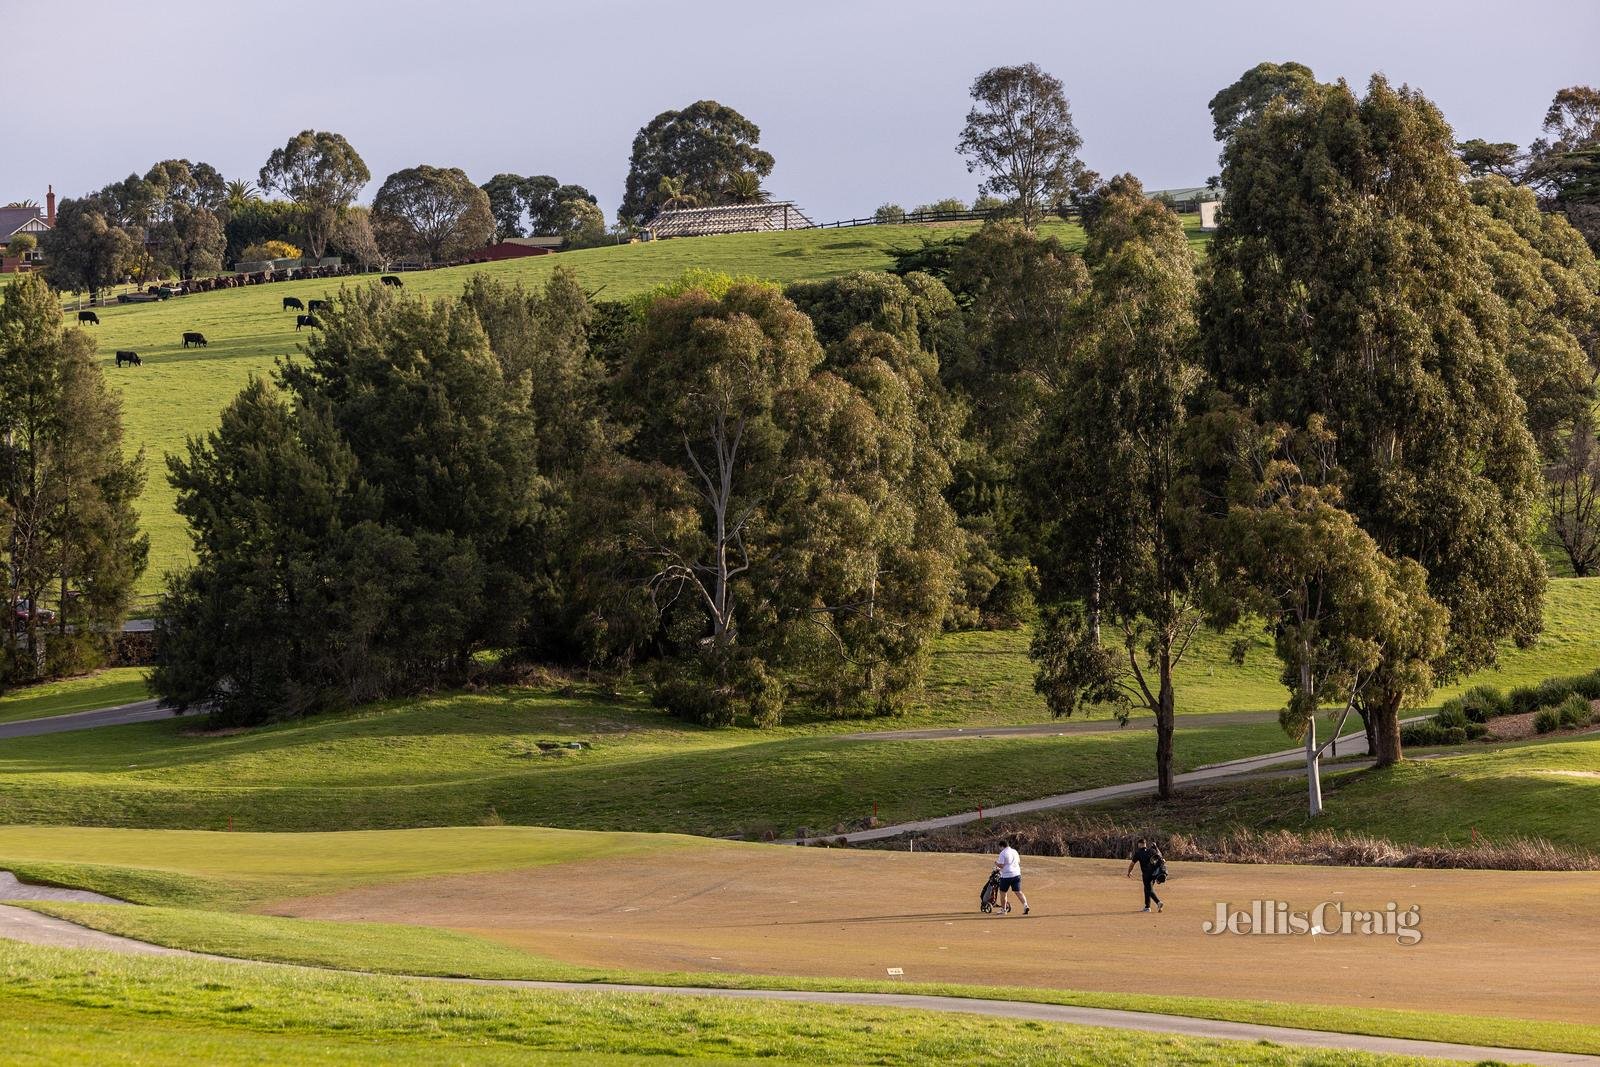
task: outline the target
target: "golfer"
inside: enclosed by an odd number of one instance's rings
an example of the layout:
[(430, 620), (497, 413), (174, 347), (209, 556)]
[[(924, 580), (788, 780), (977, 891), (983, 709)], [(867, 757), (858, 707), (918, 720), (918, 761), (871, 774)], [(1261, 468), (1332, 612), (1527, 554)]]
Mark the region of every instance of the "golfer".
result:
[(1132, 854), (1126, 876), (1131, 877), (1135, 864), (1140, 868), (1143, 883), (1144, 901), (1143, 912), (1149, 912), (1153, 902), (1158, 913), (1165, 907), (1154, 889), (1154, 881), (1163, 863), (1163, 859), (1159, 850), (1150, 839), (1142, 837), (1137, 840), (1136, 846)]
[(1008, 913), (1007, 895), (1008, 891), (1014, 891), (1023, 906), (1023, 915), (1029, 914), (1030, 909), (1028, 901), (1021, 887), (1021, 868), (1019, 852), (1005, 839), (1000, 841), (1001, 848), (994, 866), (1000, 878), (998, 907), (1001, 914)]

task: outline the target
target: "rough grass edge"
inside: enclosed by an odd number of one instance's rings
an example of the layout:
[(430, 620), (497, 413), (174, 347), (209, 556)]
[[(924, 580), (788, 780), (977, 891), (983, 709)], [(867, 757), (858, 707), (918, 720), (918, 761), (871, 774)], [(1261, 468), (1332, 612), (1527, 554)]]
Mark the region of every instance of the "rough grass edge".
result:
[[(996, 820), (916, 834), (914, 846), (917, 851), (973, 853), (992, 852), (997, 838), (1004, 837), (1025, 854), (1058, 857), (1127, 859), (1138, 837), (1152, 838), (1170, 860), (1223, 863), (1519, 871), (1600, 871), (1600, 855), (1582, 849), (1562, 847), (1542, 838), (1512, 837), (1495, 841), (1481, 836), (1469, 845), (1403, 845), (1382, 837), (1322, 830), (1299, 833), (1283, 830), (1259, 832), (1239, 827), (1215, 836), (1163, 832), (1153, 827), (1125, 826), (1107, 817), (1077, 814), (1041, 820)], [(913, 846), (906, 835), (855, 846), (902, 851)]]

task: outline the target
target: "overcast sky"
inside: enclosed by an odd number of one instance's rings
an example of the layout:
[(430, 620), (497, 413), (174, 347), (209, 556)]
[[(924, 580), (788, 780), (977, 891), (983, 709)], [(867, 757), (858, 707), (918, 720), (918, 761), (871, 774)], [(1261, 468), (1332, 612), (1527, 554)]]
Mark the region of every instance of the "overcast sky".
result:
[(516, 3), (509, 0), (273, 0), (269, 3), (128, 4), (99, 0), (2, 0), (0, 26), (14, 73), (0, 86), (0, 201), (80, 194), (169, 157), (209, 161), (227, 176), (253, 178), (270, 150), (304, 127), (347, 135), (376, 177), (361, 198), (369, 201), (385, 174), (418, 163), (460, 166), (479, 184), (498, 172), (548, 173), (595, 191), (610, 220), (620, 199), (632, 137), (655, 113), (706, 98), (721, 100), (755, 121), (778, 164), (767, 184), (777, 198), (794, 200), (818, 222), (867, 214), (885, 200), (913, 206), (950, 194), (971, 200), (977, 184), (953, 151), (974, 75), (994, 65), (1033, 60), (1063, 80), (1084, 142), (1084, 161), (1104, 174), (1133, 171), (1152, 189), (1199, 184), (1217, 169), (1206, 104), (1213, 93), (1260, 60), (1299, 60), (1322, 77), (1363, 83), (1375, 70), (1421, 89), (1441, 107), (1459, 136), (1529, 142), (1555, 89), (1575, 83), (1600, 84), (1600, 4), (1594, 0), (1255, 2), (1105, 4), (841, 0), (786, 4), (621, 2)]

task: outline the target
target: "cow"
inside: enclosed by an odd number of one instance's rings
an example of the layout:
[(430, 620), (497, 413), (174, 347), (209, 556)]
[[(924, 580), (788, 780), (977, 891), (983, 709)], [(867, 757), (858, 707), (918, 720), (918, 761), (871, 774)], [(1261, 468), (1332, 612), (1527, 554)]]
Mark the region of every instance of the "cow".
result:
[(78, 311), (77, 319), (79, 324), (88, 324), (99, 325), (100, 323), (96, 313), (93, 311)]
[(186, 349), (192, 344), (199, 347), (207, 347), (207, 341), (204, 335), (199, 332), (184, 332), (182, 335), (183, 342), (182, 347)]
[(298, 297), (289, 296), (282, 299), (282, 310), (294, 309), (298, 311), (305, 311), (304, 305)]
[(403, 287), (403, 281), (398, 276), (390, 275), (384, 275), (380, 277), (381, 283), (386, 286), (399, 287)]
[(122, 367), (126, 363), (132, 366), (139, 366), (142, 362), (140, 358), (136, 352), (128, 350), (117, 350), (115, 353), (115, 361), (118, 368)]
[(307, 311), (314, 314), (315, 312), (326, 310), (328, 306), (328, 301), (320, 299), (311, 299), (308, 304)]
[(297, 316), (296, 331), (303, 327), (320, 328), (320, 323), (314, 315), (306, 314)]

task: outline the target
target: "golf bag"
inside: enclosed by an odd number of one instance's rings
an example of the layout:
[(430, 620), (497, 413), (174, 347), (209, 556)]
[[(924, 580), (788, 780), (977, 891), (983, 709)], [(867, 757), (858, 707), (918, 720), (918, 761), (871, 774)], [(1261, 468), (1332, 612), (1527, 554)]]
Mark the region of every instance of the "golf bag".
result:
[[(1000, 880), (999, 872), (996, 870), (991, 872), (980, 893), (980, 912), (987, 914), (991, 913), (995, 908), (999, 894)], [(1009, 910), (1009, 903), (1006, 909)]]

